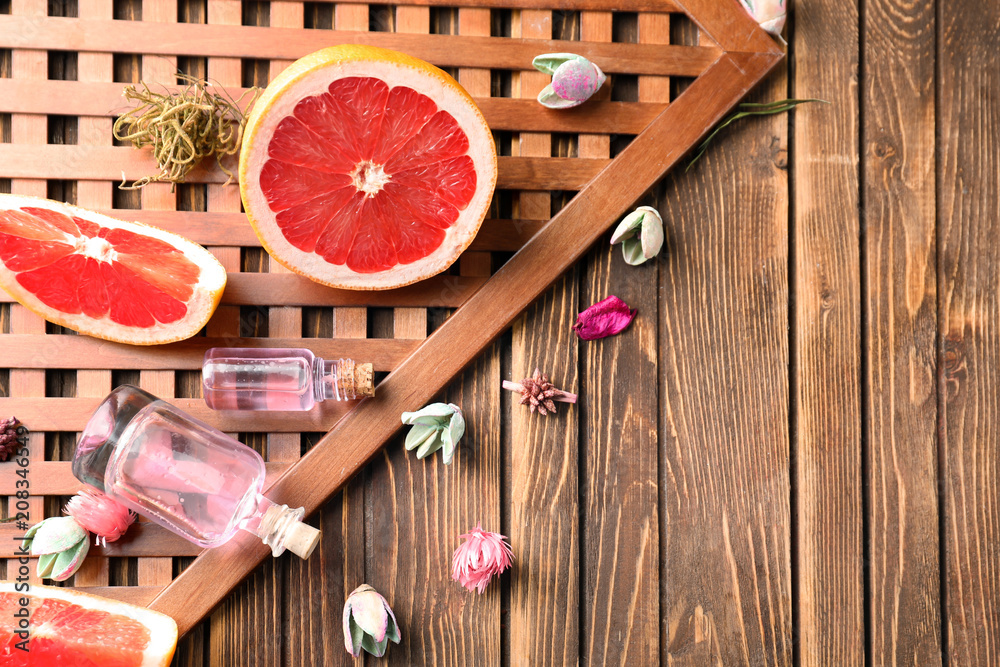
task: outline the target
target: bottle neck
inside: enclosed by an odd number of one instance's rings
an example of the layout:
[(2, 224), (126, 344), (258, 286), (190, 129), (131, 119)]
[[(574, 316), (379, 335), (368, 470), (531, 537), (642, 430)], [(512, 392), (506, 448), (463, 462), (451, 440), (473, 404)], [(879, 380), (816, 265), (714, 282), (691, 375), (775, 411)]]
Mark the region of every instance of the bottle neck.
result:
[(355, 365), (352, 359), (326, 360), (317, 357), (313, 363), (314, 398), (318, 402), (330, 399), (338, 401), (352, 400), (357, 397), (354, 385)]
[(273, 556), (279, 557), (287, 548), (305, 559), (315, 546), (315, 542), (310, 543), (310, 538), (319, 531), (301, 522), (304, 515), (304, 508), (291, 508), (286, 505), (279, 505), (262, 496), (258, 495), (257, 511), (241, 523), (240, 527), (260, 537), (264, 544), (271, 548)]

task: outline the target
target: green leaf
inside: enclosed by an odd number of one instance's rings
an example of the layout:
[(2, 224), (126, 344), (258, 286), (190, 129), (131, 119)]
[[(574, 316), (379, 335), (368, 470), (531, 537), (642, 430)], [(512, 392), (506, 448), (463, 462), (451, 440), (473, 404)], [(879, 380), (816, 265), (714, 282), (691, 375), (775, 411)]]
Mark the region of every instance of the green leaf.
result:
[(579, 106), (583, 102), (578, 100), (568, 100), (561, 97), (556, 94), (551, 84), (549, 84), (537, 95), (537, 101), (547, 108), (554, 109), (564, 109)]
[(452, 407), (445, 403), (432, 403), (415, 412), (404, 412), (401, 416), (402, 423), (407, 424), (411, 424), (418, 423), (417, 420), (423, 418), (438, 418), (442, 417), (449, 418), (454, 411)]
[(611, 238), (610, 243), (614, 245), (636, 235), (642, 225), (643, 219), (646, 214), (642, 209), (636, 209), (622, 220), (616, 228)]
[(376, 657), (383, 657), (389, 639), (385, 638), (380, 642), (376, 642), (374, 638), (365, 632), (362, 642), (362, 646), (367, 652)]
[(634, 266), (640, 265), (647, 261), (648, 258), (644, 256), (642, 248), (641, 241), (637, 238), (630, 238), (622, 243), (623, 256), (627, 264)]
[(365, 635), (363, 630), (354, 619), (353, 613), (350, 618), (350, 628), (352, 644), (352, 655), (357, 656), (359, 655), (362, 647), (362, 642)]
[(580, 56), (570, 53), (553, 53), (549, 54), (543, 54), (535, 57), (532, 62), (533, 67), (542, 72), (549, 75), (553, 75), (555, 71), (559, 66), (568, 61), (580, 58)]
[(404, 446), (407, 451), (411, 451), (416, 448), (424, 444), (428, 439), (436, 437), (439, 428), (435, 426), (431, 426), (422, 424), (416, 424), (410, 430), (405, 439)]
[(399, 629), (393, 619), (393, 615), (389, 613), (388, 620), (388, 625), (386, 633), (386, 638), (397, 644), (401, 641), (401, 635)]
[(39, 556), (36, 571), (39, 578), (50, 578), (58, 554), (46, 554)]
[(815, 102), (830, 104), (828, 101), (814, 98), (788, 99), (765, 103), (741, 103), (738, 108), (747, 110), (737, 112), (724, 119), (708, 136), (700, 145), (686, 167), (685, 173), (689, 171), (705, 152), (709, 144), (721, 130), (738, 120), (751, 116), (770, 115), (786, 112), (801, 104)]
[(426, 457), (441, 448), (442, 445), (442, 441), (440, 437), (440, 431), (436, 431), (434, 437), (424, 442), (424, 443), (416, 452), (418, 460)]

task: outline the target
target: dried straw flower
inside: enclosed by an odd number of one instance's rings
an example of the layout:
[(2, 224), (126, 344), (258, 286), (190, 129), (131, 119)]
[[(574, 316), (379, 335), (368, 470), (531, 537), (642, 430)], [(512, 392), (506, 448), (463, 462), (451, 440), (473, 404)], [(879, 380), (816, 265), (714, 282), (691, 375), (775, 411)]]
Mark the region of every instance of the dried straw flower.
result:
[(82, 528), (95, 534), (95, 543), (106, 546), (107, 542), (113, 542), (119, 539), (136, 519), (136, 514), (112, 498), (95, 489), (84, 488), (68, 502), (64, 509), (64, 513), (74, 518)]
[(135, 148), (151, 147), (160, 170), (159, 174), (143, 177), (129, 186), (124, 181), (118, 188), (128, 190), (139, 189), (152, 182), (183, 183), (187, 175), (204, 157), (215, 155), (221, 169), (229, 178), (227, 185), (235, 176), (222, 162), (222, 156), (236, 154), (240, 148), (245, 120), (240, 108), (244, 97), (250, 95), (250, 107), (260, 94), (260, 89), (254, 88), (248, 90), (237, 100), (208, 91), (206, 81), (179, 73), (178, 78), (188, 83), (186, 88), (176, 93), (160, 93), (152, 91), (146, 83), (141, 83), (142, 91), (135, 86), (126, 86), (123, 95), (128, 101), (138, 101), (139, 105), (117, 119), (113, 127), (114, 138), (131, 142)]
[(511, 566), (513, 559), (511, 547), (505, 542), (506, 536), (483, 530), (479, 522), (474, 529), (460, 536), (463, 542), (454, 552), (452, 567), (452, 578), (457, 581), (469, 591), (476, 589), (481, 595), (493, 577), (501, 573)]

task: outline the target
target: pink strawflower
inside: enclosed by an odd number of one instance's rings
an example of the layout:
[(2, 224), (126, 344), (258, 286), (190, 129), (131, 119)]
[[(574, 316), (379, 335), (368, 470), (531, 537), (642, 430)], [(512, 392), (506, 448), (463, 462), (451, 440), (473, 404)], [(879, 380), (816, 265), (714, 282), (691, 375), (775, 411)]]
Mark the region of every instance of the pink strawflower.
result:
[(130, 510), (110, 497), (101, 492), (91, 488), (84, 488), (68, 502), (64, 509), (65, 513), (74, 518), (83, 529), (95, 534), (96, 538), (95, 543), (106, 545), (107, 541), (113, 542), (120, 538), (131, 524), (135, 521), (136, 515)]
[(511, 547), (504, 541), (506, 536), (483, 530), (479, 522), (476, 527), (459, 537), (465, 541), (456, 549), (453, 556), (452, 577), (470, 591), (476, 588), (481, 595), (493, 576), (501, 573), (512, 565), (513, 558)]

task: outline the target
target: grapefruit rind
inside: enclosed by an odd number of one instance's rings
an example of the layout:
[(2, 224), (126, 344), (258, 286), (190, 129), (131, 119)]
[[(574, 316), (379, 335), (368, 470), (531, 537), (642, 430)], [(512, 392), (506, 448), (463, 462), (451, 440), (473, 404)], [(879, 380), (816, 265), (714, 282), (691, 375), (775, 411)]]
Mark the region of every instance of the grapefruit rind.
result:
[[(286, 268), (327, 286), (355, 290), (379, 290), (397, 288), (428, 278), (447, 269), (471, 243), (487, 214), (497, 179), (496, 153), (491, 131), (472, 97), (446, 72), (420, 59), (391, 50), (363, 45), (342, 45), (324, 49), (303, 57), (281, 72), (269, 85), (250, 112), (240, 154), (240, 186), (246, 214), (266, 251)], [(373, 273), (357, 273), (344, 265), (330, 264), (316, 253), (300, 250), (285, 238), (260, 186), (260, 175), (268, 156), (267, 148), (281, 119), (289, 116), (302, 99), (324, 93), (334, 80), (351, 76), (380, 78), (390, 87), (405, 86), (432, 99), (440, 109), (451, 113), (468, 137), (477, 180), (475, 193), (457, 221), (445, 230), (445, 237), (439, 247), (423, 258), (408, 264), (398, 264), (390, 269)]]
[(165, 241), (180, 250), (200, 268), (199, 280), (193, 287), (192, 297), (185, 304), (187, 312), (182, 319), (168, 324), (157, 323), (150, 327), (143, 328), (118, 324), (107, 317), (96, 319), (81, 313), (68, 313), (45, 304), (16, 280), (17, 272), (11, 271), (0, 261), (0, 287), (19, 303), (49, 322), (101, 339), (136, 345), (155, 345), (183, 340), (194, 336), (205, 326), (220, 302), (226, 283), (226, 271), (220, 262), (203, 247), (179, 235), (143, 223), (126, 221), (68, 204), (29, 196), (1, 194), (0, 199), (0, 211), (30, 207), (47, 209), (72, 217), (79, 217), (104, 227), (125, 229)]
[[(68, 588), (31, 584), (25, 592), (23, 586), (11, 581), (0, 581), (0, 594), (8, 593), (23, 597), (35, 597), (41, 599), (57, 599), (89, 609), (102, 611), (136, 620), (149, 630), (149, 644), (143, 652), (143, 661), (141, 667), (166, 667), (170, 664), (178, 638), (177, 623), (168, 615), (142, 607)], [(44, 623), (39, 633), (31, 636), (45, 636)]]

